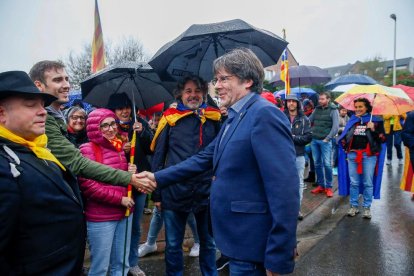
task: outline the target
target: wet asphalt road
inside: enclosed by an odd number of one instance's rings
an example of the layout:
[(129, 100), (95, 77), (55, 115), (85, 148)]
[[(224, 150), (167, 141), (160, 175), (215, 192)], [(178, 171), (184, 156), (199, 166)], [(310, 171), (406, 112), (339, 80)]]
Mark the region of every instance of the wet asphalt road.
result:
[(360, 213), (353, 218), (344, 216), (333, 231), (326, 236), (313, 248), (298, 260), (295, 271), (292, 275), (414, 275), (414, 202), (411, 198), (411, 193), (400, 191), (399, 186), (403, 166), (398, 166), (396, 159), (391, 166), (384, 168), (383, 180), (380, 200), (374, 200), (371, 210), (372, 220), (363, 219)]
[[(352, 218), (346, 216), (348, 206), (342, 205), (336, 210), (332, 218), (326, 220), (320, 225), (315, 226), (315, 230), (298, 237), (300, 241), (299, 251), (302, 247), (306, 248), (297, 262), (295, 271), (292, 275), (316, 275), (320, 276), (329, 275), (369, 275), (394, 275), (414, 275), (414, 200), (411, 200), (411, 194), (400, 190), (399, 185), (402, 172), (402, 166), (399, 167), (395, 159), (393, 165), (384, 169), (383, 181), (380, 200), (374, 200), (371, 210), (372, 214), (372, 220), (363, 219), (360, 214)], [(164, 275), (165, 269), (163, 253), (159, 253), (140, 259), (140, 266), (145, 271), (147, 276), (157, 275)], [(184, 275), (201, 275), (198, 264), (198, 258), (188, 257), (186, 252), (184, 259)], [(219, 272), (219, 276), (228, 276), (228, 269)]]

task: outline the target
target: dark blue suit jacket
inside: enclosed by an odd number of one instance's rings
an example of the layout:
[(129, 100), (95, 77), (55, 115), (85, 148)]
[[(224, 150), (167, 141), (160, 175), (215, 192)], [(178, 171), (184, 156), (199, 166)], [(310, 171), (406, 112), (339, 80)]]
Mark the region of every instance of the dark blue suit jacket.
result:
[(217, 246), (224, 255), (240, 260), (263, 263), (266, 269), (283, 274), (292, 272), (294, 267), (294, 249), (296, 245), (296, 230), (299, 207), (299, 182), (295, 162), (295, 151), (289, 123), (285, 115), (273, 105), (262, 98), (258, 95), (254, 95), (245, 105), (231, 124), (225, 136), (218, 146), (224, 127), (213, 142), (198, 154), (174, 166), (155, 173), (156, 180), (160, 188), (170, 185), (180, 179), (185, 179), (213, 167), (213, 180), (211, 188), (210, 204), (213, 233)]

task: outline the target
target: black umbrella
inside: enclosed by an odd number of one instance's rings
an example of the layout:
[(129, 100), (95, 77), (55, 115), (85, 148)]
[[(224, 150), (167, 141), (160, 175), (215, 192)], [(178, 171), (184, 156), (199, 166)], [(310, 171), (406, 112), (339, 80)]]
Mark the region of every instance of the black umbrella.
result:
[(358, 74), (349, 74), (347, 75), (339, 76), (326, 84), (325, 87), (328, 90), (333, 90), (336, 86), (348, 84), (357, 84), (364, 85), (377, 84), (377, 81), (370, 77), (366, 75)]
[[(314, 66), (298, 65), (300, 66), (295, 66), (289, 67), (290, 86), (312, 85), (318, 84), (329, 81), (331, 78), (327, 71), (318, 67)], [(276, 74), (270, 81), (274, 86), (284, 85), (284, 82), (280, 78), (280, 74)]]
[(266, 67), (275, 64), (288, 43), (273, 33), (255, 27), (239, 19), (219, 23), (207, 24), (198, 24), (192, 25), (183, 33), (175, 39), (162, 47), (158, 51), (149, 62), (149, 63), (163, 80), (176, 81), (187, 75), (194, 74), (199, 76), (208, 81), (213, 78), (212, 67), (213, 61), (218, 57), (235, 48), (243, 47), (251, 49)]
[(101, 107), (106, 107), (108, 103), (109, 97), (113, 94), (119, 94), (123, 92), (127, 93), (135, 106), (141, 109), (145, 109), (165, 101), (172, 99), (171, 94), (166, 90), (157, 74), (147, 63), (141, 62), (129, 62), (107, 67), (101, 71), (90, 76), (81, 83), (82, 96), (84, 101), (93, 105)]

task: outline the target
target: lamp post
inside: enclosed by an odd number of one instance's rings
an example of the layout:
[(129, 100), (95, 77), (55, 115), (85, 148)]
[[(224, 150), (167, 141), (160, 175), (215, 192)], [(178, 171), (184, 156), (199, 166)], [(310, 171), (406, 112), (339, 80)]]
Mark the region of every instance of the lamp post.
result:
[(395, 24), (394, 25), (394, 51), (393, 68), (393, 85), (396, 85), (396, 30), (397, 18), (395, 14), (391, 14), (390, 17), (390, 18), (394, 20)]

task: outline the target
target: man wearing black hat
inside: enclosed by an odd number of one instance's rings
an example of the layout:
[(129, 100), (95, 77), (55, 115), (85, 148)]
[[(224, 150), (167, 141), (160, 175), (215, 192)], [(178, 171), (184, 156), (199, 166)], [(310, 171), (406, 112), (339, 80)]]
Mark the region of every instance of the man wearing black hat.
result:
[[(312, 133), (309, 119), (307, 117), (303, 112), (299, 99), (294, 95), (287, 95), (285, 101), (285, 107), (284, 112), (291, 124), (291, 129), (293, 140), (295, 146), (296, 158), (296, 168), (298, 173), (299, 179), (299, 186), (300, 204), (303, 198), (304, 182), (305, 158), (305, 146), (312, 141)], [(303, 219), (303, 215), (300, 211), (297, 219), (301, 220)]]
[(46, 122), (46, 134), (49, 139), (48, 146), (61, 163), (67, 166), (76, 174), (85, 178), (97, 180), (106, 183), (110, 183), (114, 185), (126, 185), (130, 183), (136, 188), (146, 192), (150, 192), (155, 188), (155, 184), (143, 179), (139, 179), (135, 174), (133, 175), (125, 171), (117, 170), (90, 160), (82, 156), (78, 149), (65, 137), (67, 130), (66, 122), (63, 114), (60, 110), (60, 106), (68, 101), (69, 89), (69, 77), (65, 70), (65, 66), (61, 62), (53, 61), (40, 61), (32, 67), (29, 74), (34, 83), (40, 91), (54, 96), (58, 99), (53, 102), (47, 108), (48, 114)]
[(57, 99), (53, 96), (40, 93), (27, 74), (21, 71), (0, 72), (0, 232), (0, 275), (79, 275), (81, 271), (85, 247), (86, 231), (81, 197), (75, 176), (46, 148), (47, 138), (45, 134), (46, 112), (44, 104)]

